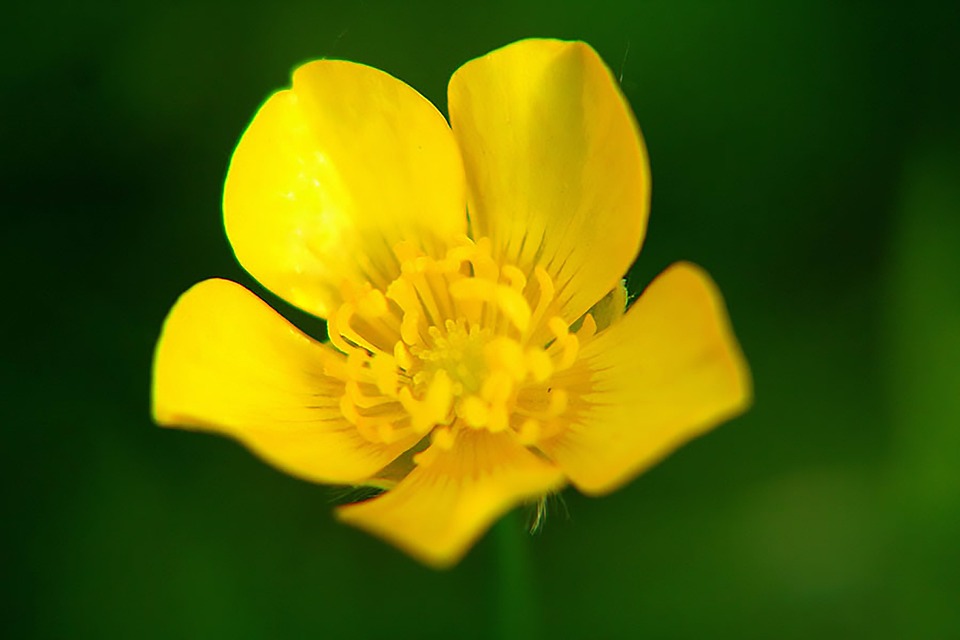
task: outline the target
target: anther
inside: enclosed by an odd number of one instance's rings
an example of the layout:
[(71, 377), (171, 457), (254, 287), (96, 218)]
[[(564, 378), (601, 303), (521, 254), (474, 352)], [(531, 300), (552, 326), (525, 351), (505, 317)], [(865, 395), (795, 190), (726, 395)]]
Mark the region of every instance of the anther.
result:
[(473, 428), (481, 428), (487, 425), (489, 418), (489, 405), (474, 394), (462, 399), (458, 404), (456, 411), (458, 416), (469, 426)]
[(386, 314), (388, 310), (387, 301), (382, 292), (376, 289), (371, 289), (367, 294), (358, 298), (357, 303), (357, 311), (360, 316), (366, 318), (377, 318)]
[(542, 266), (537, 265), (534, 270), (534, 276), (539, 288), (538, 298), (532, 314), (531, 322), (535, 325), (539, 324), (541, 319), (554, 299), (555, 291), (552, 279)]
[(404, 315), (401, 324), (401, 338), (406, 344), (411, 346), (423, 344), (420, 333), (420, 313), (414, 310), (409, 310)]
[(530, 325), (531, 311), (527, 301), (519, 291), (508, 286), (502, 285), (498, 285), (496, 289), (496, 298), (499, 308), (507, 317), (518, 331), (523, 334), (527, 331)]
[(553, 373), (554, 369), (552, 360), (549, 356), (543, 349), (536, 347), (532, 347), (527, 350), (526, 357), (526, 363), (532, 377), (535, 382), (542, 382), (548, 379)]
[(370, 366), (370, 370), (379, 391), (386, 396), (395, 397), (398, 383), (398, 376), (396, 364), (396, 360), (388, 354), (383, 353), (379, 353), (373, 357)]
[(540, 422), (532, 418), (527, 418), (522, 423), (518, 431), (518, 438), (521, 444), (528, 446), (536, 444), (540, 437), (542, 430)]
[(394, 357), (399, 368), (408, 373), (413, 367), (413, 361), (409, 351), (406, 345), (403, 341), (397, 341), (394, 346)]
[(506, 265), (501, 268), (501, 274), (509, 281), (509, 286), (518, 292), (522, 292), (526, 286), (527, 280), (522, 271), (518, 268), (512, 265)]
[(443, 450), (448, 451), (452, 449), (455, 442), (455, 436), (452, 430), (448, 427), (440, 427), (431, 432), (431, 444)]

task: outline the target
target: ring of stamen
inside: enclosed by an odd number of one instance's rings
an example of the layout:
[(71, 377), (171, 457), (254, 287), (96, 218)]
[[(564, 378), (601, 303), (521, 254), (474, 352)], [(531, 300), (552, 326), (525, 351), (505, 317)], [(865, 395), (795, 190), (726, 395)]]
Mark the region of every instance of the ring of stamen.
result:
[(535, 267), (530, 278), (515, 265), (499, 263), (493, 256), (489, 240), (462, 238), (440, 258), (430, 257), (412, 243), (399, 243), (394, 250), (400, 274), (382, 290), (367, 282), (342, 288), (343, 302), (327, 320), (331, 343), (346, 356), (342, 366), (331, 367), (328, 373), (345, 381), (340, 410), (364, 438), (374, 442), (391, 442), (430, 434), (430, 446), (413, 457), (416, 464), (428, 464), (438, 449), (449, 449), (461, 429), (485, 429), (492, 432), (512, 431), (522, 444), (533, 447), (540, 438), (558, 432), (568, 407), (568, 391), (550, 383), (556, 374), (574, 366), (582, 341), (591, 338), (597, 326), (588, 314), (575, 334), (559, 313), (553, 280), (543, 267)]

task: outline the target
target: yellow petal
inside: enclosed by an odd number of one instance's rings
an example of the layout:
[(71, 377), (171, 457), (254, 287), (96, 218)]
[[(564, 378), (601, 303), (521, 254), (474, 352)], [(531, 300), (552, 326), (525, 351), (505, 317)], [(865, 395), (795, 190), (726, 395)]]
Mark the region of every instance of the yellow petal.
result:
[(563, 476), (559, 470), (520, 445), (508, 434), (469, 429), (461, 429), (451, 450), (430, 451), (430, 462), (415, 469), (392, 490), (372, 500), (342, 507), (337, 512), (342, 520), (384, 538), (425, 563), (437, 567), (445, 567), (456, 563), (480, 535), (500, 516), (521, 501), (543, 495), (562, 486)]
[(413, 443), (401, 442), (387, 446), (368, 442), (343, 417), (338, 409), (344, 383), (325, 375), (325, 364), (338, 356), (329, 348), (305, 336), (244, 287), (228, 281), (212, 279), (200, 283), (181, 296), (167, 318), (155, 353), (153, 387), (153, 411), (157, 423), (214, 432), (234, 437), (268, 461), (287, 472), (314, 481), (336, 483), (359, 483), (387, 465)]
[(719, 291), (704, 271), (688, 263), (673, 264), (652, 283), (620, 321), (612, 325), (584, 347), (579, 363), (556, 383), (568, 385), (572, 420), (566, 432), (538, 445), (552, 459), (559, 464), (577, 488), (588, 494), (602, 494), (612, 491), (685, 442), (745, 410), (752, 394), (748, 368), (731, 329)]
[(240, 263), (265, 286), (293, 304), (325, 318), (339, 302), (344, 283), (370, 281), (384, 287), (399, 271), (392, 249), (400, 240), (412, 241), (434, 253), (438, 241), (466, 231), (463, 169), (458, 149), (445, 119), (426, 99), (404, 83), (371, 67), (343, 61), (324, 60), (309, 63), (294, 71), (292, 89), (275, 93), (260, 109), (238, 144), (226, 178), (223, 207), (226, 230)]
[(454, 75), (448, 88), (451, 124), (462, 151), (467, 178), (470, 219), (474, 236), (490, 236), (498, 257), (512, 261), (529, 274), (534, 264), (542, 264), (553, 278), (564, 318), (571, 323), (616, 286), (635, 258), (645, 233), (649, 198), (649, 169), (641, 134), (616, 81), (594, 50), (584, 43), (549, 40), (522, 40), (465, 64)]

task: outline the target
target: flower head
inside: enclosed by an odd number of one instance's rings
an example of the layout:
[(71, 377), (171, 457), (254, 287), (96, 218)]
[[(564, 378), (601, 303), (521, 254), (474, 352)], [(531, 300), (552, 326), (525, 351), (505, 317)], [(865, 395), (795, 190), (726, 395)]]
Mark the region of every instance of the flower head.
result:
[(328, 322), (329, 343), (312, 341), (238, 283), (209, 279), (186, 292), (168, 315), (157, 349), (153, 393), (155, 418), (163, 425), (202, 429), (235, 437), (263, 458), (292, 474), (317, 482), (380, 487), (386, 491), (373, 499), (337, 508), (340, 519), (384, 537), (430, 565), (452, 565), (497, 517), (517, 504), (571, 485), (590, 495), (611, 492), (680, 444), (745, 409), (750, 393), (747, 369), (728, 324), (719, 292), (701, 269), (686, 263), (676, 263), (655, 280), (626, 313), (621, 279), (639, 250), (645, 232), (649, 198), (649, 170), (640, 132), (612, 75), (588, 44), (525, 39), (465, 64), (449, 82), (450, 123), (420, 94), (384, 72), (352, 62), (320, 60), (296, 69), (291, 88), (275, 93), (262, 106), (237, 146), (226, 180), (223, 206), (226, 232), (241, 264), (273, 293)]

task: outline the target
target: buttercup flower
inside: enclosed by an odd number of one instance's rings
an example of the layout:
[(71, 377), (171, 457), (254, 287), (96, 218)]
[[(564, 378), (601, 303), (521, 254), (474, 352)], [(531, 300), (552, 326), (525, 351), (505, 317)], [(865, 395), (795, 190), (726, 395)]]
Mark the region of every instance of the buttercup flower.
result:
[(750, 397), (749, 375), (715, 286), (699, 267), (679, 262), (662, 273), (627, 311), (621, 279), (637, 254), (645, 232), (649, 198), (649, 169), (641, 135), (615, 80), (593, 49), (579, 41), (523, 40), (466, 63), (448, 84), (450, 124), (422, 95), (384, 72), (360, 64), (331, 60), (314, 61), (295, 70), (291, 89), (276, 92), (262, 106), (236, 147), (226, 180), (223, 205), (226, 233), (241, 264), (267, 289), (328, 322), (329, 343), (314, 342), (238, 283), (215, 279), (199, 283), (178, 299), (165, 323), (155, 358), (153, 408), (158, 423), (231, 435), (278, 468), (311, 481), (385, 488), (376, 498), (337, 508), (339, 519), (387, 539), (429, 565), (450, 566), (506, 510), (571, 484), (588, 495), (611, 492), (679, 445), (745, 409)]

